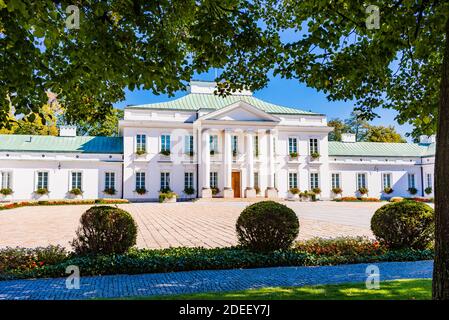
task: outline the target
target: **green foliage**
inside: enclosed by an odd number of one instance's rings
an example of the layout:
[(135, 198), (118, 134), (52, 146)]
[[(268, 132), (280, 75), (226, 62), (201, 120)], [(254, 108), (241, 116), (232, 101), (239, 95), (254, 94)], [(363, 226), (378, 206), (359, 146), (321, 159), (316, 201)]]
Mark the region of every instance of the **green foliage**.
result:
[(147, 192), (146, 188), (136, 188), (135, 192), (140, 195), (143, 195), (147, 193)]
[(116, 189), (114, 188), (106, 188), (103, 192), (106, 194), (111, 195), (115, 195), (116, 193)]
[(388, 251), (384, 253), (374, 249), (370, 255), (370, 250), (360, 249), (364, 246), (356, 243), (356, 248), (352, 249), (348, 247), (340, 246), (338, 250), (332, 250), (336, 255), (326, 254), (327, 249), (320, 253), (310, 253), (296, 249), (267, 252), (256, 252), (237, 247), (207, 249), (203, 248), (185, 248), (181, 247), (165, 249), (132, 249), (123, 254), (87, 256), (70, 256), (60, 263), (45, 265), (29, 270), (10, 269), (0, 272), (0, 279), (29, 278), (56, 277), (66, 277), (65, 271), (67, 266), (72, 265), (78, 266), (84, 276), (120, 274), (164, 273), (169, 272), (199, 270), (213, 270), (289, 266), (307, 266), (330, 265), (353, 263), (372, 263), (384, 261), (412, 261), (433, 259), (433, 252), (429, 250), (417, 250), (407, 249), (399, 251)]
[(418, 191), (416, 188), (412, 187), (408, 189), (408, 192), (412, 195), (416, 195)]
[(213, 195), (217, 195), (220, 191), (220, 189), (216, 187), (211, 187), (212, 196)]
[(177, 195), (177, 194), (173, 192), (168, 190), (169, 191), (160, 192), (159, 195), (159, 202), (162, 203), (167, 199), (172, 199), (176, 197)]
[(53, 265), (58, 264), (64, 261), (68, 258), (68, 253), (63, 247), (50, 245), (46, 247), (39, 247), (31, 249), (15, 247), (15, 248), (8, 247), (0, 250), (0, 273), (15, 271), (21, 272), (25, 271), (29, 271), (33, 269), (48, 265)]
[(290, 154), (290, 158), (298, 158), (298, 153), (296, 152), (290, 152), (289, 156)]
[(342, 194), (343, 191), (342, 188), (336, 187), (338, 188), (332, 188), (332, 192), (337, 195), (338, 194)]
[(4, 210), (13, 209), (21, 207), (35, 206), (46, 205), (75, 205), (98, 204), (120, 204), (129, 203), (129, 201), (125, 199), (97, 199), (93, 200), (50, 200), (30, 201), (14, 202), (5, 204), (0, 206), (0, 210)]
[(245, 208), (240, 215), (236, 224), (236, 230), (239, 243), (244, 247), (254, 251), (261, 252), (272, 251), (282, 249), (288, 249), (296, 238), (299, 231), (299, 222), (296, 213), (291, 209), (279, 203), (272, 201), (263, 201), (251, 205)]
[(358, 192), (362, 195), (364, 195), (368, 193), (368, 189), (364, 187), (360, 187), (358, 190)]
[(309, 155), (313, 158), (311, 159), (317, 159), (321, 156), (320, 155), (318, 152), (313, 152)]
[(190, 187), (184, 189), (184, 193), (187, 195), (193, 195), (195, 193), (195, 189)]
[(383, 191), (384, 191), (385, 194), (390, 194), (394, 192), (394, 190), (390, 187), (385, 187)]
[(78, 196), (83, 194), (83, 191), (81, 189), (77, 188), (74, 188), (70, 190), (69, 193), (73, 195)]
[(7, 196), (13, 194), (13, 190), (10, 188), (3, 188), (1, 189), (0, 190), (0, 194), (5, 195), (3, 196)]
[(144, 155), (146, 154), (146, 150), (144, 149), (137, 149), (135, 153), (137, 154), (135, 155), (142, 156), (140, 155)]
[(333, 131), (329, 132), (328, 136), (328, 140), (331, 141), (341, 141), (342, 133), (349, 133), (351, 130), (349, 126), (344, 122), (340, 119), (337, 118), (330, 120), (327, 123), (329, 127), (333, 127)]
[(400, 143), (405, 143), (406, 141), (400, 134), (396, 132), (395, 128), (392, 126), (384, 127), (386, 126), (370, 126), (369, 125), (368, 130), (366, 137), (366, 141), (373, 142), (377, 142)]
[(402, 249), (406, 248), (421, 249), (428, 248), (434, 238), (434, 210), (426, 204), (412, 201), (403, 201), (399, 202), (387, 204), (377, 210), (371, 220), (371, 228), (378, 241), (392, 249)]
[(101, 118), (89, 116), (87, 119), (80, 120), (75, 122), (77, 129), (77, 134), (81, 135), (96, 136), (119, 136), (119, 129), (118, 125), (120, 120), (124, 118), (124, 110), (120, 109), (113, 108), (108, 112)]
[(295, 195), (300, 193), (300, 190), (297, 188), (290, 188), (289, 191), (291, 194)]
[(363, 237), (338, 237), (333, 239), (315, 238), (296, 242), (294, 248), (302, 252), (306, 252), (311, 254), (331, 256), (374, 256), (386, 253), (386, 247), (380, 245), (378, 241), (371, 240)]
[[(425, 187), (425, 193), (427, 194), (431, 194), (432, 192), (432, 188), (431, 187), (427, 187), (426, 189)], [(1, 190), (0, 192), (1, 194)]]
[(106, 254), (123, 253), (136, 244), (137, 230), (137, 225), (131, 215), (127, 212), (118, 208), (107, 206), (95, 206), (87, 210), (80, 218), (80, 226), (76, 232), (77, 237), (71, 243), (74, 250), (77, 254)]
[(171, 152), (169, 151), (171, 150), (162, 150), (161, 149), (160, 154), (165, 156), (169, 156)]
[(46, 188), (38, 188), (33, 192), (39, 195), (45, 195), (49, 193), (48, 189)]
[(315, 194), (321, 194), (321, 189), (317, 187), (318, 188), (313, 188), (311, 191)]

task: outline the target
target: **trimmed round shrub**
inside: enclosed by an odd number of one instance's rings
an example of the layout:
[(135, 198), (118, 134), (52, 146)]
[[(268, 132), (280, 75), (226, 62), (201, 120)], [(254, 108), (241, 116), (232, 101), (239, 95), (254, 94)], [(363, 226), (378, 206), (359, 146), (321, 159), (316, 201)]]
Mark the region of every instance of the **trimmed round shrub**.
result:
[(253, 251), (264, 252), (290, 248), (297, 236), (299, 231), (299, 221), (297, 216), (293, 210), (282, 204), (272, 201), (263, 201), (251, 205), (245, 208), (240, 215), (236, 224), (236, 230), (239, 243), (244, 247)]
[(136, 244), (137, 230), (137, 226), (131, 215), (127, 212), (119, 208), (108, 206), (97, 206), (89, 208), (81, 217), (80, 220), (81, 225), (76, 232), (77, 238), (74, 239), (71, 244), (76, 254), (115, 254), (125, 253), (130, 248)]
[(392, 203), (383, 206), (376, 211), (371, 220), (371, 229), (379, 242), (391, 249), (399, 249), (410, 248), (418, 250), (428, 248), (434, 238), (434, 210), (426, 204), (406, 200), (400, 202)]

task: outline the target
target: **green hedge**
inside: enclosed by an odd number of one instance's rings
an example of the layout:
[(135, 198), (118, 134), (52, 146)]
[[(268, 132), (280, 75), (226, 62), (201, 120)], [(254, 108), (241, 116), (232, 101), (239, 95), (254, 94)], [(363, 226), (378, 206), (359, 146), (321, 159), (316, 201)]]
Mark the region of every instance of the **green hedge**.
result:
[(21, 207), (36, 206), (46, 206), (69, 205), (76, 205), (99, 204), (126, 204), (130, 202), (125, 199), (105, 198), (103, 199), (92, 199), (82, 200), (84, 199), (76, 200), (48, 200), (30, 201), (14, 202), (8, 203), (1, 205), (0, 203), (0, 210), (5, 210), (17, 208)]
[(53, 265), (45, 265), (27, 270), (20, 269), (6, 270), (0, 275), (0, 279), (38, 278), (47, 277), (63, 277), (67, 276), (65, 272), (67, 266), (74, 265), (80, 267), (81, 276), (120, 274), (162, 273), (167, 272), (198, 270), (271, 267), (284, 266), (311, 266), (390, 261), (409, 261), (433, 259), (433, 252), (429, 250), (411, 250), (391, 251), (377, 255), (330, 256), (313, 254), (299, 251), (294, 249), (264, 253), (256, 253), (237, 247), (211, 249), (201, 248), (176, 248), (152, 250), (146, 249), (132, 249), (128, 253), (120, 255), (86, 256), (82, 257), (70, 256), (64, 262)]

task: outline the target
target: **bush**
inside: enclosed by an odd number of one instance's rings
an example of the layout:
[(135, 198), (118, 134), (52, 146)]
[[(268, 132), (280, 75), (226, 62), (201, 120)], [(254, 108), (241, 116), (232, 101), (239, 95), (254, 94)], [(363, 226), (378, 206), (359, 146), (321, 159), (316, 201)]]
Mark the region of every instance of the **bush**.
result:
[(3, 196), (7, 196), (13, 194), (13, 190), (10, 188), (3, 188), (1, 189), (0, 190), (0, 194), (5, 195)]
[(164, 192), (160, 192), (159, 197), (159, 202), (162, 203), (167, 199), (171, 199), (177, 196), (177, 194), (171, 191), (168, 191)]
[[(308, 253), (297, 249), (293, 249), (262, 253), (251, 251), (237, 247), (219, 248), (208, 249), (204, 248), (187, 248), (179, 247), (166, 249), (133, 249), (123, 254), (87, 256), (73, 256), (53, 265), (46, 264), (25, 270), (7, 270), (7, 272), (0, 272), (0, 279), (36, 278), (49, 277), (66, 277), (65, 271), (67, 266), (72, 265), (78, 266), (84, 276), (123, 274), (161, 273), (182, 271), (251, 268), (290, 266), (307, 266), (332, 265), (354, 263), (374, 263), (384, 261), (412, 261), (433, 259), (433, 250), (418, 250), (408, 249), (396, 251), (388, 251), (384, 253), (374, 250), (373, 256), (368, 254), (369, 250), (359, 249), (354, 250), (354, 254), (350, 254), (351, 250), (343, 250), (340, 256), (337, 250), (335, 255), (320, 253)], [(355, 254), (355, 252), (362, 252), (362, 254)]]
[(386, 194), (390, 194), (393, 193), (394, 190), (390, 187), (385, 187), (384, 190), (385, 195)]
[(320, 157), (320, 154), (317, 152), (313, 152), (312, 154), (311, 152), (311, 157), (314, 159), (316, 159)]
[(290, 188), (289, 191), (291, 194), (295, 195), (300, 193), (300, 190), (297, 188)]
[(431, 187), (427, 187), (426, 189), (425, 187), (425, 193), (427, 194), (431, 194), (432, 192), (432, 188)]
[(380, 245), (378, 241), (371, 240), (363, 237), (338, 237), (333, 239), (313, 238), (309, 240), (295, 242), (295, 249), (300, 251), (318, 255), (335, 256), (346, 256), (355, 255), (367, 256), (384, 254), (386, 250), (385, 246)]
[(312, 191), (314, 194), (321, 194), (321, 189), (317, 187), (318, 188), (313, 188)]
[(216, 195), (220, 192), (219, 188), (215, 187), (211, 187), (211, 191), (212, 195)]
[(116, 193), (116, 192), (115, 188), (106, 188), (103, 192), (106, 194), (111, 195), (115, 195)]
[(358, 190), (358, 192), (362, 195), (364, 195), (368, 193), (368, 189), (364, 187), (360, 187)]
[(297, 158), (299, 156), (297, 152), (290, 152), (289, 154), (290, 158)]
[(404, 200), (404, 198), (400, 197), (393, 197), (388, 201), (393, 202), (400, 202)]
[(138, 149), (137, 151), (136, 149), (136, 154), (139, 156), (146, 154), (146, 150), (144, 149)]
[(144, 188), (136, 188), (135, 192), (140, 195), (143, 195), (147, 193), (147, 190)]
[(77, 236), (71, 243), (74, 250), (77, 254), (102, 254), (123, 253), (136, 244), (137, 226), (131, 215), (127, 212), (118, 208), (107, 206), (96, 206), (89, 209), (81, 216), (80, 221), (81, 225), (76, 232)]
[(412, 195), (413, 195), (417, 194), (418, 190), (416, 188), (412, 187), (408, 189), (408, 192)]
[(185, 188), (184, 191), (185, 194), (188, 195), (193, 195), (195, 193), (195, 189), (190, 187), (189, 188)]
[(299, 230), (299, 223), (298, 218), (294, 211), (284, 205), (273, 201), (264, 201), (250, 205), (245, 208), (238, 218), (236, 226), (237, 235), (239, 242), (242, 246), (254, 251), (264, 252), (282, 249), (288, 249), (296, 238)]
[(382, 243), (392, 249), (401, 249), (405, 248), (424, 249), (430, 245), (434, 237), (434, 210), (426, 204), (410, 201), (402, 201), (400, 202), (387, 204), (376, 211), (371, 220), (371, 228), (376, 238)]
[(47, 265), (52, 265), (60, 263), (67, 259), (68, 254), (64, 248), (58, 245), (58, 246), (51, 245), (46, 247), (40, 247), (32, 249), (22, 248), (17, 247), (15, 248), (8, 247), (4, 249), (0, 249), (0, 273), (6, 272), (12, 270), (24, 271), (29, 270)]
[(338, 188), (333, 188), (332, 191), (334, 194), (339, 195), (337, 194), (342, 194), (343, 190), (341, 188), (337, 187)]
[(46, 188), (39, 188), (35, 190), (35, 193), (39, 195), (44, 195), (49, 193), (48, 189)]
[(82, 190), (78, 188), (74, 188), (70, 190), (69, 193), (76, 196), (81, 195), (83, 194)]

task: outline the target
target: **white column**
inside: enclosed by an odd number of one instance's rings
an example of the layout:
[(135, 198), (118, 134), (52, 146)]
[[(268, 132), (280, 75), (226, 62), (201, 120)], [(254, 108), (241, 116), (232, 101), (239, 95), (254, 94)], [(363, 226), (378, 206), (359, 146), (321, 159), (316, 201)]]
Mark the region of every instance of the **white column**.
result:
[(210, 136), (209, 132), (206, 128), (202, 134), (201, 162), (200, 164), (202, 168), (203, 184), (201, 195), (204, 198), (209, 198), (212, 196), (210, 188)]
[(224, 146), (223, 169), (224, 185), (223, 198), (233, 198), (234, 194), (232, 188), (232, 163), (231, 140), (231, 134), (232, 130), (228, 129), (224, 129)]
[(267, 131), (268, 141), (267, 146), (268, 144), (268, 155), (267, 159), (268, 163), (268, 186), (266, 192), (266, 197), (271, 198), (277, 198), (277, 192), (274, 186), (275, 163), (274, 150), (274, 132), (272, 129), (268, 130)]
[(246, 135), (246, 153), (247, 177), (248, 177), (247, 182), (247, 187), (245, 191), (245, 197), (250, 198), (256, 197), (256, 193), (254, 187), (254, 152), (253, 139), (254, 135), (252, 130), (247, 130)]

